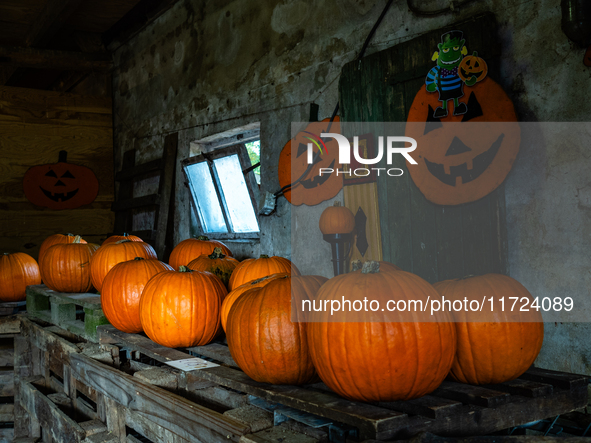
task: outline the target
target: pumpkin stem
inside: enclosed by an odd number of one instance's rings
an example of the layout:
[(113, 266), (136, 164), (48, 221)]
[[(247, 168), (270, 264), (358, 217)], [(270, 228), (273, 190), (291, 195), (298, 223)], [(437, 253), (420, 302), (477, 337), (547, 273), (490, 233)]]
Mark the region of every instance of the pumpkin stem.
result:
[(223, 252), (222, 248), (218, 247), (215, 247), (211, 255), (207, 256), (211, 259), (222, 259), (227, 256), (223, 254)]
[(67, 162), (67, 151), (63, 150), (61, 150), (58, 155), (58, 163)]
[(342, 205), (340, 201), (334, 201), (333, 206), (336, 207), (341, 207)]
[(144, 260), (144, 258), (142, 257), (136, 257), (133, 259), (139, 261), (140, 260)]
[(124, 240), (120, 240), (115, 243), (115, 244), (119, 244), (127, 242), (132, 242), (131, 240), (127, 239), (122, 239)]
[(186, 266), (180, 266), (178, 272), (185, 272), (189, 273), (194, 271)]
[(363, 263), (359, 259), (351, 262), (351, 271), (353, 272), (363, 268)]
[(66, 233), (65, 236), (68, 236), (75, 237), (75, 235), (71, 233)]
[(477, 51), (474, 51), (473, 54), (474, 57), (477, 57), (478, 54)]
[(261, 254), (259, 258), (266, 258), (264, 259), (269, 258), (269, 256), (264, 254)]
[(378, 273), (379, 271), (379, 262), (377, 261), (369, 261), (364, 263), (362, 269), (361, 273), (364, 274), (369, 274)]
[(79, 243), (77, 244), (81, 243), (81, 237), (80, 235), (76, 235), (73, 241), (74, 244)]
[(198, 235), (197, 240), (207, 241), (210, 239), (206, 236), (199, 236)]
[(2, 254), (6, 256), (9, 255), (11, 254), (6, 252)]

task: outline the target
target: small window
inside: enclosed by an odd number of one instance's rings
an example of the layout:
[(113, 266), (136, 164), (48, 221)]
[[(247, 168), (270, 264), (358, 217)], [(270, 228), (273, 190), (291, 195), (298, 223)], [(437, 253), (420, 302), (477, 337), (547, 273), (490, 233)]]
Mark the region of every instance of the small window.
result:
[(260, 140), (250, 140), (250, 141), (212, 150), (187, 159), (182, 163), (188, 182), (192, 197), (192, 206), (198, 226), (197, 231), (213, 238), (258, 238), (259, 228), (256, 208), (255, 197), (258, 193), (257, 169), (251, 168), (260, 160)]

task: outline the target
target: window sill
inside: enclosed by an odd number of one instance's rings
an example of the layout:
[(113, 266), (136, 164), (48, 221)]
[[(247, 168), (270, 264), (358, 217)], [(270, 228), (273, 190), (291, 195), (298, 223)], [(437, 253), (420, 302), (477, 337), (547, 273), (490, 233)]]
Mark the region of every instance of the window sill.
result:
[(215, 239), (224, 243), (233, 244), (231, 243), (238, 244), (250, 244), (254, 245), (260, 243), (260, 239), (253, 239), (255, 238), (247, 239), (223, 239), (219, 238), (221, 239)]

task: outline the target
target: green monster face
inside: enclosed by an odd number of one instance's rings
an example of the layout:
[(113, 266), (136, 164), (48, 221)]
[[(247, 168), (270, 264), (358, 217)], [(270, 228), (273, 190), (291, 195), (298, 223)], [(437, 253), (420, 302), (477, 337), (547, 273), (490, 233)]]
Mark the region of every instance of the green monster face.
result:
[(452, 39), (448, 39), (443, 43), (438, 44), (439, 52), (439, 56), (437, 62), (438, 66), (446, 68), (453, 68), (459, 66), (462, 59), (462, 49), (464, 46), (465, 42), (464, 38), (460, 40), (456, 38)]

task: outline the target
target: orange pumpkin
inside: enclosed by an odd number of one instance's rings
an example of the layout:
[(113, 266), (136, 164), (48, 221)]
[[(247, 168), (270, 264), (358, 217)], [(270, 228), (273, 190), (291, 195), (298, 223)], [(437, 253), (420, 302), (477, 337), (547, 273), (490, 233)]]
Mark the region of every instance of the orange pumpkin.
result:
[(106, 317), (113, 326), (126, 333), (140, 333), (142, 329), (139, 312), (139, 304), (143, 289), (150, 279), (161, 272), (168, 271), (174, 271), (172, 267), (158, 260), (138, 257), (134, 259), (116, 264), (107, 274), (103, 282), (101, 294), (101, 305)]
[(62, 150), (59, 154), (58, 163), (34, 166), (27, 170), (24, 177), (23, 184), (24, 194), (29, 201), (36, 205), (56, 210), (67, 209), (73, 209), (93, 202), (98, 194), (99, 184), (97, 177), (91, 169), (85, 166), (67, 163), (67, 152)]
[[(316, 205), (324, 201), (335, 197), (343, 186), (343, 175), (329, 174), (319, 175), (319, 168), (325, 168), (340, 169), (338, 143), (332, 138), (323, 140), (324, 141), (323, 151), (308, 173), (296, 184), (291, 188), (285, 190), (284, 195), (287, 200), (294, 205), (300, 205), (305, 204), (311, 206)], [(314, 145), (314, 154), (318, 153), (320, 144), (318, 140), (321, 133), (326, 132), (330, 124), (330, 133), (340, 133), (340, 120), (337, 116), (331, 124), (329, 117), (321, 122), (311, 122), (305, 130), (300, 132), (292, 139), (286, 143), (280, 154), (278, 169), (279, 184), (282, 188), (295, 182), (303, 176), (309, 166), (307, 162), (307, 147), (310, 142)]]
[[(509, 297), (518, 297), (518, 300), (526, 299), (531, 300), (531, 294), (517, 281), (508, 276), (497, 274), (488, 274), (482, 276), (439, 282), (433, 285), (443, 297), (450, 300), (476, 300), (481, 304), (483, 299), (489, 300), (491, 296), (495, 302), (494, 311), (490, 313), (490, 304), (485, 304), (483, 311), (475, 312), (458, 311), (453, 313), (457, 334), (458, 344), (457, 351), (450, 375), (456, 381), (473, 384), (491, 384), (500, 383), (517, 378), (531, 366), (541, 350), (544, 334), (544, 328), (541, 314), (536, 310), (524, 311), (507, 309), (510, 302)], [(505, 296), (504, 311), (498, 300)]]
[[(41, 265), (45, 252), (52, 246), (56, 244), (67, 243), (73, 243), (76, 235), (69, 233), (65, 234), (55, 234), (48, 237), (43, 241), (40, 247), (38, 257), (38, 262), (40, 267), (41, 275), (43, 277), (43, 269), (41, 269)], [(87, 242), (81, 238), (80, 243), (86, 244)]]
[(485, 60), (477, 56), (477, 52), (474, 52), (473, 55), (469, 55), (464, 57), (460, 63), (458, 70), (458, 74), (461, 79), (465, 82), (473, 77), (476, 77), (476, 82), (481, 81), (487, 76), (488, 68)]
[(92, 287), (90, 264), (91, 259), (97, 250), (98, 245), (93, 244), (81, 243), (79, 236), (76, 236), (73, 243), (61, 243), (52, 246), (45, 252), (41, 266), (43, 270), (43, 279), (47, 287), (55, 291), (69, 293), (81, 293), (88, 292)]
[(173, 348), (198, 346), (208, 344), (221, 329), (220, 313), (222, 301), (228, 292), (220, 279), (209, 272), (193, 271), (182, 265), (179, 271), (171, 272), (163, 272), (153, 277), (145, 286), (140, 301), (140, 320), (145, 333), (155, 342), (161, 345)]
[(233, 256), (233, 255), (229, 248), (221, 242), (214, 240), (210, 240), (205, 236), (200, 236), (196, 238), (190, 238), (182, 241), (172, 250), (169, 260), (169, 264), (174, 268), (178, 270), (180, 266), (185, 266), (193, 260), (204, 254), (210, 255), (216, 247), (221, 248), (224, 254), (228, 256)]
[(322, 234), (347, 234), (353, 231), (355, 227), (355, 219), (353, 214), (349, 208), (342, 206), (340, 201), (335, 201), (333, 205), (325, 209), (322, 213), (320, 218), (319, 225)]
[(92, 282), (93, 286), (100, 292), (102, 288), (103, 280), (112, 267), (119, 263), (134, 259), (136, 257), (141, 257), (147, 259), (157, 259), (156, 253), (149, 243), (126, 240), (122, 240), (115, 243), (108, 244), (100, 247), (97, 252), (93, 256), (90, 263), (90, 267)]
[(287, 273), (279, 273), (263, 277), (246, 283), (232, 290), (225, 298), (222, 304), (221, 313), (221, 320), (222, 328), (226, 331), (227, 318), (230, 310), (235, 301), (242, 295), (251, 289), (252, 289), (264, 286), (273, 280), (288, 275)]
[(267, 255), (260, 255), (259, 259), (247, 259), (241, 262), (234, 270), (230, 278), (229, 285), (229, 290), (231, 291), (240, 286), (250, 281), (274, 274), (281, 273), (300, 275), (300, 273), (296, 266), (289, 260), (285, 258), (276, 256), (270, 257)]
[(339, 317), (331, 316), (330, 309), (310, 312), (308, 318), (308, 340), (311, 357), (320, 377), (325, 384), (340, 395), (349, 399), (364, 401), (383, 401), (406, 400), (420, 397), (435, 390), (448, 374), (454, 358), (456, 347), (455, 328), (448, 313), (439, 313), (430, 321), (425, 322), (405, 320), (414, 316), (399, 316), (397, 311), (389, 313), (384, 310), (389, 300), (421, 300), (424, 304), (430, 298), (438, 297), (437, 293), (429, 283), (415, 275), (404, 271), (390, 272), (380, 272), (376, 262), (367, 262), (360, 273), (347, 273), (331, 279), (321, 287), (316, 298), (320, 303), (347, 300), (360, 303), (365, 298), (378, 301), (382, 309), (341, 313)]
[(139, 237), (125, 233), (122, 235), (113, 235), (109, 237), (103, 241), (102, 246), (107, 245), (105, 244), (115, 243), (122, 240), (127, 240), (139, 242), (140, 242), (144, 241)]
[(240, 262), (232, 257), (224, 255), (220, 247), (216, 247), (211, 255), (202, 255), (190, 262), (187, 267), (193, 270), (210, 272), (219, 277), (226, 287), (228, 287), (230, 277), (234, 269), (238, 266)]
[(449, 115), (442, 119), (433, 119), (433, 112), (440, 104), (437, 94), (428, 93), (423, 85), (417, 94), (410, 109), (405, 131), (406, 136), (414, 138), (417, 142), (417, 147), (412, 156), (418, 164), (408, 166), (408, 170), (414, 183), (429, 201), (442, 205), (456, 205), (477, 200), (487, 195), (494, 190), (502, 183), (509, 172), (517, 156), (520, 145), (520, 130), (517, 119), (512, 101), (498, 84), (488, 77), (468, 89), (467, 93), (467, 113), (459, 116)]
[(235, 361), (246, 374), (256, 381), (277, 384), (301, 385), (312, 381), (316, 374), (308, 351), (307, 324), (303, 322), (291, 322), (291, 307), (292, 291), (300, 298), (308, 298), (319, 289), (318, 283), (311, 279), (292, 280), (292, 276), (286, 275), (272, 280), (265, 286), (249, 290), (236, 300), (229, 313), (226, 331), (229, 349)]
[(25, 253), (18, 252), (16, 253), (4, 253), (0, 258), (0, 302), (14, 302), (21, 301), (26, 299), (26, 287), (30, 285), (37, 285), (41, 284), (41, 280), (39, 267), (34, 258)]

